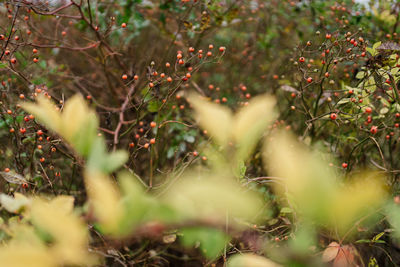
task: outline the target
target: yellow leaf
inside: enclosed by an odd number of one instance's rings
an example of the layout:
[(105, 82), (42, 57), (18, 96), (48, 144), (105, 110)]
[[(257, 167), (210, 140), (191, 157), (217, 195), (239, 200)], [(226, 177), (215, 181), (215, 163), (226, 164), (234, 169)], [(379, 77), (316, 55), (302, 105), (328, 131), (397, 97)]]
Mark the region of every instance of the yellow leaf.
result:
[(89, 264), (93, 262), (93, 257), (87, 253), (88, 235), (86, 227), (82, 221), (77, 216), (71, 212), (71, 201), (70, 197), (60, 196), (51, 201), (46, 201), (39, 198), (35, 198), (32, 203), (30, 216), (31, 216), (33, 224), (43, 231), (49, 234), (54, 240), (54, 244), (51, 249), (58, 261), (62, 262), (68, 265), (78, 265)]
[(31, 103), (22, 103), (21, 105), (23, 109), (32, 114), (42, 123), (49, 129), (55, 132), (59, 133), (62, 129), (62, 122), (60, 112), (56, 110), (56, 106), (47, 98), (41, 95), (37, 96), (37, 104)]
[(237, 255), (230, 257), (227, 266), (230, 267), (277, 267), (282, 266), (264, 257), (258, 255), (252, 254), (237, 254)]
[(253, 150), (268, 125), (276, 118), (276, 114), (273, 109), (276, 103), (275, 99), (271, 96), (267, 95), (262, 95), (254, 98), (234, 116), (232, 133), (234, 140), (239, 147), (237, 152), (239, 159), (245, 159)]
[(377, 173), (371, 171), (367, 172), (364, 172), (356, 176), (350, 178), (352, 182), (347, 182), (344, 186), (340, 187), (330, 207), (331, 213), (331, 224), (336, 226), (339, 232), (344, 234), (356, 221), (367, 214), (375, 212), (377, 208), (381, 206), (386, 199), (388, 194), (384, 186), (384, 178)]
[(321, 154), (310, 151), (306, 146), (302, 146), (290, 135), (284, 132), (277, 132), (268, 143), (265, 155), (265, 162), (267, 162), (267, 167), (273, 176), (280, 177), (275, 188), (277, 192), (287, 197), (288, 201), (293, 204), (297, 211), (301, 216), (309, 221), (316, 221), (319, 225), (333, 229), (338, 233), (342, 235), (349, 231), (355, 222), (371, 212), (376, 212), (376, 208), (378, 207), (385, 201), (387, 194), (384, 188), (384, 178), (373, 172), (365, 172), (358, 176), (351, 178), (351, 182), (344, 183), (341, 187), (339, 181), (328, 162), (322, 159)]
[(212, 103), (197, 95), (192, 94), (188, 99), (196, 112), (196, 117), (201, 127), (206, 130), (214, 139), (218, 144), (224, 147), (226, 146), (231, 136), (232, 116), (230, 109), (224, 106)]
[(48, 128), (61, 136), (82, 156), (87, 157), (91, 150), (94, 139), (97, 137), (98, 120), (94, 111), (90, 110), (81, 95), (76, 95), (74, 96), (66, 102), (63, 113), (55, 110), (55, 106), (46, 98), (40, 95), (37, 104), (27, 103), (22, 104), (23, 108), (37, 117), (39, 121), (45, 125)]
[(326, 207), (333, 197), (335, 192), (335, 175), (333, 171), (326, 162), (321, 160), (321, 155), (311, 151), (304, 145), (299, 144), (294, 137), (285, 131), (279, 131), (270, 137), (267, 143), (266, 153), (264, 153), (264, 160), (267, 164), (267, 168), (273, 176), (279, 177), (279, 183), (275, 183), (275, 190), (280, 193), (290, 198), (304, 215), (314, 219), (325, 220), (327, 210)]
[(215, 173), (212, 177), (208, 174), (203, 176), (196, 173), (189, 173), (176, 184), (175, 183), (161, 199), (170, 205), (188, 219), (195, 219), (215, 221), (225, 223), (227, 214), (231, 217), (240, 218), (251, 221), (255, 221), (257, 215), (263, 207), (263, 202), (257, 193), (245, 190), (239, 183), (222, 173)]
[(112, 182), (110, 178), (100, 173), (93, 171), (87, 171), (85, 175), (85, 179), (86, 187), (90, 204), (93, 208), (95, 216), (100, 224), (101, 229), (107, 233), (117, 233), (119, 225), (123, 216), (123, 210), (120, 199), (121, 199), (120, 193), (116, 185)]
[(58, 208), (61, 212), (63, 212), (66, 214), (72, 213), (73, 212), (74, 202), (74, 197), (65, 195), (60, 195), (62, 196), (58, 196), (52, 200), (51, 201), (52, 205), (53, 205)]
[(63, 110), (62, 115), (63, 128), (61, 133), (69, 142), (73, 143), (76, 134), (79, 133), (82, 128), (87, 126), (88, 122), (93, 119), (93, 111), (90, 110), (81, 95), (77, 94), (67, 101)]
[(20, 267), (24, 266), (35, 267), (52, 267), (59, 266), (56, 258), (48, 251), (44, 245), (33, 244), (23, 243), (11, 243), (11, 244), (0, 246), (0, 262), (1, 266), (14, 267)]
[(30, 204), (30, 200), (23, 195), (19, 193), (14, 193), (14, 198), (10, 196), (3, 194), (0, 195), (0, 200), (1, 206), (7, 210), (9, 212), (13, 213), (17, 213)]

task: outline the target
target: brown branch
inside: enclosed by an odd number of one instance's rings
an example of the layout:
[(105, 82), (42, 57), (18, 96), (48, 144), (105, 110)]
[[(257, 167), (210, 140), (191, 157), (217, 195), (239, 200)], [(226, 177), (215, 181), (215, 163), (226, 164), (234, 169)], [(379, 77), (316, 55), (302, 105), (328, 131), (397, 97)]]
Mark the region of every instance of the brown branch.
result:
[(135, 87), (136, 86), (132, 85), (122, 105), (121, 106), (119, 116), (119, 121), (115, 130), (114, 131), (114, 140), (113, 145), (114, 143), (113, 149), (115, 152), (116, 148), (116, 147), (119, 141), (118, 136), (119, 138), (119, 133), (123, 124), (124, 120), (124, 113), (129, 103), (130, 98), (134, 92), (135, 91)]

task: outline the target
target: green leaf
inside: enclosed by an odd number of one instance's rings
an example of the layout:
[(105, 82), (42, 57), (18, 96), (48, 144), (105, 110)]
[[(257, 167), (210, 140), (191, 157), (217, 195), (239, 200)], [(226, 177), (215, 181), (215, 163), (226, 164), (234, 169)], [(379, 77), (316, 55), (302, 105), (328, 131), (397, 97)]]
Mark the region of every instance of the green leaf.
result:
[(191, 228), (185, 228), (181, 230), (182, 234), (182, 241), (183, 245), (188, 247), (199, 246), (202, 252), (207, 258), (212, 259), (216, 258), (217, 256), (221, 254), (225, 246), (230, 239), (225, 233), (219, 230), (211, 228), (199, 227), (195, 227)]
[(363, 79), (365, 76), (365, 72), (363, 71), (361, 71), (357, 73), (356, 78), (359, 79)]
[(185, 141), (189, 143), (194, 143), (195, 141), (195, 137), (191, 135), (185, 135), (184, 138)]
[(400, 105), (397, 103), (395, 103), (394, 106), (397, 112), (400, 112)]
[(107, 153), (104, 141), (104, 139), (98, 136), (93, 143), (91, 151), (89, 155), (87, 164), (89, 169), (102, 171), (104, 173), (110, 173), (114, 171), (123, 165), (127, 159), (128, 155), (126, 151), (116, 151), (110, 154)]
[(371, 256), (368, 263), (368, 267), (379, 267), (378, 263), (376, 259), (376, 258)]
[(122, 150), (118, 150), (110, 154), (106, 157), (105, 170), (106, 172), (110, 173), (121, 167), (127, 160), (128, 159), (128, 155), (126, 151)]
[(158, 101), (149, 101), (147, 106), (147, 110), (150, 112), (156, 112), (158, 111), (160, 106), (160, 102)]
[(367, 52), (369, 52), (373, 57), (375, 54), (375, 50), (371, 49), (373, 48), (368, 47), (366, 48)]
[(291, 208), (287, 207), (283, 207), (282, 209), (281, 207), (280, 213), (283, 214), (293, 213), (293, 210)]
[(374, 242), (378, 241), (385, 233), (386, 232), (382, 232), (380, 233), (375, 236), (374, 237), (372, 240)]
[(389, 109), (387, 107), (383, 107), (380, 111), (380, 114), (385, 114), (389, 112)]
[(339, 105), (345, 104), (350, 102), (350, 99), (348, 98), (344, 98), (338, 101), (340, 102), (336, 103)]

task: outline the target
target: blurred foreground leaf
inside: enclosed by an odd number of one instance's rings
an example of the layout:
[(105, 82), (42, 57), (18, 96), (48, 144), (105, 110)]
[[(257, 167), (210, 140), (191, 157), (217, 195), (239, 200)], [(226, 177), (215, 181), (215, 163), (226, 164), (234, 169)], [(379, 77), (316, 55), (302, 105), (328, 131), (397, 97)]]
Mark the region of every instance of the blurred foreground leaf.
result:
[(223, 232), (219, 230), (211, 228), (197, 227), (193, 227), (191, 228), (185, 228), (181, 230), (182, 236), (182, 242), (185, 246), (189, 246), (191, 247), (195, 246), (199, 246), (203, 254), (208, 258), (213, 259), (220, 255), (230, 238)]
[(265, 155), (266, 168), (271, 171), (272, 175), (282, 178), (283, 186), (278, 185), (275, 187), (276, 191), (287, 198), (288, 202), (293, 205), (302, 218), (310, 222), (316, 222), (321, 226), (337, 230), (339, 234), (343, 235), (352, 229), (355, 230), (352, 226), (364, 216), (376, 213), (377, 209), (383, 204), (387, 197), (387, 193), (384, 186), (384, 177), (374, 172), (364, 172), (356, 176), (349, 178), (349, 182), (341, 183), (339, 177), (337, 177), (327, 162), (322, 159), (321, 154), (311, 151), (305, 146), (300, 145), (291, 135), (285, 132), (279, 132), (272, 137), (268, 143)]
[(227, 266), (230, 267), (278, 267), (282, 265), (280, 265), (264, 257), (258, 255), (250, 254), (238, 254), (229, 258)]
[(221, 173), (208, 174), (207, 176), (193, 173), (189, 173), (170, 188), (162, 198), (164, 202), (168, 204), (180, 213), (184, 218), (201, 220), (218, 223), (225, 223), (227, 214), (231, 218), (239, 218), (250, 221), (255, 221), (255, 217), (263, 208), (263, 202), (259, 195), (255, 192), (249, 191), (244, 188), (238, 183), (225, 174)]

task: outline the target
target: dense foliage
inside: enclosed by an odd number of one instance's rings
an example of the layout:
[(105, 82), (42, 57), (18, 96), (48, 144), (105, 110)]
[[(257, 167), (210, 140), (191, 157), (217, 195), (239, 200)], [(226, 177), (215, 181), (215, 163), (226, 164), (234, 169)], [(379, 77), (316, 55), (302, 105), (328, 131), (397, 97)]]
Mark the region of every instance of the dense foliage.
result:
[(400, 266), (400, 144), (400, 3), (393, 1), (316, 0), (312, 1), (263, 0), (130, 0), (125, 1), (77, 0), (11, 0), (0, 4), (0, 101), (0, 266), (267, 266)]

